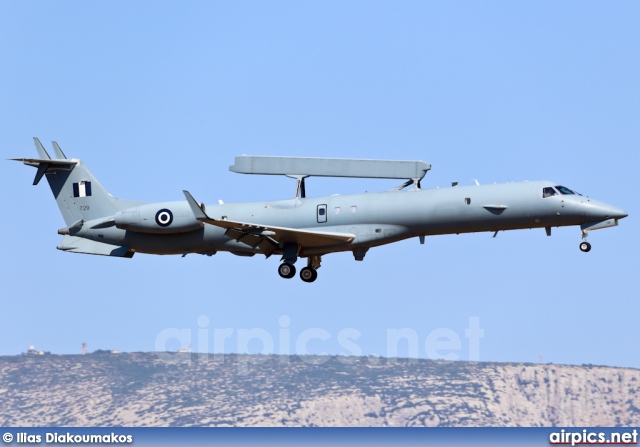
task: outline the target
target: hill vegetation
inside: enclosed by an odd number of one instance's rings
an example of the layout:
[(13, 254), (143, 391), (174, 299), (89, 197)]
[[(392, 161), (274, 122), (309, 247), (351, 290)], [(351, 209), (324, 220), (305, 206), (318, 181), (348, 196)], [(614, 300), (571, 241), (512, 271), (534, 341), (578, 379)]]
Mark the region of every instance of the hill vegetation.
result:
[(389, 361), (373, 357), (322, 357), (225, 355), (223, 359), (213, 355), (153, 353), (103, 353), (96, 355), (0, 356), (0, 425), (7, 426), (617, 426), (640, 426), (640, 370), (593, 366), (573, 366), (546, 364), (510, 364), (416, 360)]

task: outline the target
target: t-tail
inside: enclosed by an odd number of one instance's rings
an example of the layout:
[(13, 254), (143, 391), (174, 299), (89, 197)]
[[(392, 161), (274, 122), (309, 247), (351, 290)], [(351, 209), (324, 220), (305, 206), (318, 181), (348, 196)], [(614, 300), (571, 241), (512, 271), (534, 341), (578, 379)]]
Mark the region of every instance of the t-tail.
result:
[(38, 154), (38, 158), (15, 158), (11, 160), (20, 161), (29, 166), (38, 168), (32, 185), (37, 185), (43, 177), (46, 177), (67, 227), (59, 232), (65, 235), (59, 248), (66, 251), (117, 256), (123, 256), (126, 247), (119, 247), (73, 236), (88, 222), (104, 219), (114, 216), (116, 212), (131, 206), (135, 203), (118, 199), (109, 194), (79, 159), (68, 159), (56, 142), (52, 142), (55, 158), (52, 158), (38, 139), (33, 137)]
[(75, 223), (81, 221), (88, 221), (114, 215), (118, 208), (117, 204), (118, 199), (110, 195), (79, 159), (67, 159), (57, 143), (53, 141), (53, 148), (56, 159), (52, 158), (37, 138), (34, 139), (39, 158), (26, 158), (12, 159), (37, 168), (33, 184), (37, 185), (44, 175), (46, 177), (66, 224), (70, 227)]

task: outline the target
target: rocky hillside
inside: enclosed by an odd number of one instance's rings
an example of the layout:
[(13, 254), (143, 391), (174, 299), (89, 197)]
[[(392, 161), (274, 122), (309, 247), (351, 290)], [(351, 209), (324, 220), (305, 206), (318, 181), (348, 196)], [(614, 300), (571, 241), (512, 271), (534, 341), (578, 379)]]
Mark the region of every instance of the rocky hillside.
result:
[(512, 364), (402, 360), (392, 362), (372, 357), (296, 357), (227, 355), (223, 358), (202, 358), (194, 354), (136, 353), (80, 355), (35, 355), (0, 357), (0, 426), (224, 426), (561, 426), (640, 426), (640, 370), (607, 367), (540, 364)]

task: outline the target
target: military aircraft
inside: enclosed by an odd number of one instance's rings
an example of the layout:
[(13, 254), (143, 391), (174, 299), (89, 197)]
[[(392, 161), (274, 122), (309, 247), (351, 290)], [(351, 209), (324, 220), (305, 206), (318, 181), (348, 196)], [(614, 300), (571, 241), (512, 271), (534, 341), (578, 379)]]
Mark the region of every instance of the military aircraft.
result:
[[(222, 250), (239, 256), (282, 255), (278, 273), (282, 278), (292, 278), (297, 273), (294, 265), (299, 258), (306, 258), (307, 264), (299, 273), (304, 282), (315, 282), (322, 256), (337, 252), (351, 251), (356, 261), (362, 261), (370, 248), (414, 237), (424, 243), (425, 236), (477, 232), (493, 232), (494, 238), (499, 231), (533, 228), (544, 228), (550, 237), (552, 227), (580, 225), (582, 233), (581, 251), (588, 252), (592, 247), (586, 240), (589, 231), (614, 226), (628, 214), (621, 209), (579, 194), (553, 181), (532, 181), (468, 186), (422, 189), (420, 183), (431, 166), (422, 161), (373, 160), (285, 157), (239, 156), (229, 170), (243, 174), (285, 175), (297, 181), (295, 197), (285, 200), (230, 204), (221, 202), (207, 206), (196, 201), (188, 191), (183, 191), (186, 201), (147, 203), (118, 199), (109, 194), (79, 159), (68, 159), (55, 141), (51, 143), (56, 157), (52, 159), (38, 139), (34, 139), (39, 158), (12, 159), (37, 168), (34, 185), (46, 176), (67, 226), (57, 231), (63, 237), (58, 249), (69, 252), (130, 258), (136, 253), (185, 255), (194, 253), (210, 256)], [(404, 179), (403, 183), (393, 190), (385, 192), (306, 198), (305, 178), (311, 176)]]

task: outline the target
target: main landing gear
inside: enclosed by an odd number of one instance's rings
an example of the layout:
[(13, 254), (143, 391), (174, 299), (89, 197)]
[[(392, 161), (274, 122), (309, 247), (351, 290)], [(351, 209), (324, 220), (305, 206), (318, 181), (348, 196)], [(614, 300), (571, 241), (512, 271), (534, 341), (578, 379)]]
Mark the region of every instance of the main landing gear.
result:
[[(317, 269), (320, 268), (321, 258), (320, 256), (310, 256), (307, 261), (308, 265), (301, 270), (299, 275), (302, 280), (309, 283), (313, 282), (318, 278)], [(285, 260), (278, 268), (278, 272), (281, 277), (287, 279), (294, 277), (296, 273), (296, 269), (292, 262)]]
[(310, 267), (306, 267), (302, 269), (300, 273), (300, 277), (303, 281), (308, 282), (312, 282), (316, 280), (318, 275), (316, 270), (314, 268)]
[(278, 268), (278, 272), (281, 277), (287, 279), (291, 279), (294, 275), (295, 277), (296, 269), (294, 265), (287, 262), (283, 262)]

